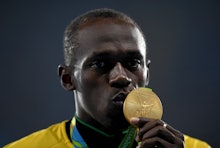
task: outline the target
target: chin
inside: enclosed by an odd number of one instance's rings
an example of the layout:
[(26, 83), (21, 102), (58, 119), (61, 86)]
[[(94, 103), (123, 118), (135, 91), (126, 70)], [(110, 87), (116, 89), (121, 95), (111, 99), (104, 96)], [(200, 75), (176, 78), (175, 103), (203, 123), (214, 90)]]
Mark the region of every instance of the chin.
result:
[(122, 108), (118, 109), (117, 107), (115, 110), (115, 108), (111, 110), (112, 111), (107, 113), (109, 114), (105, 116), (109, 119), (105, 120), (107, 121), (106, 125), (108, 125), (108, 127), (112, 130), (121, 131), (127, 129), (130, 124), (129, 123), (125, 118), (123, 112)]
[(122, 131), (128, 128), (129, 124), (130, 125), (124, 117), (125, 116), (118, 118), (117, 117), (112, 120), (114, 120), (112, 124), (114, 126), (112, 127), (114, 130), (121, 131)]

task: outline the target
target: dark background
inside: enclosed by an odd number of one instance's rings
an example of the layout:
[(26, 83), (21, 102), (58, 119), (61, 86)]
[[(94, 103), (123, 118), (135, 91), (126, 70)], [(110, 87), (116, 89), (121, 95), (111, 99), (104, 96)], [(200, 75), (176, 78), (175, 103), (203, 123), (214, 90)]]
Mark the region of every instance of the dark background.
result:
[(220, 130), (220, 122), (219, 115), (220, 91), (219, 87), (220, 79), (220, 63), (219, 59), (220, 53), (220, 4), (216, 1), (207, 1), (201, 0), (189, 1), (139, 0), (135, 2), (130, 0), (121, 1), (117, 0), (102, 1), (50, 0), (46, 1), (32, 0), (1, 0), (0, 5), (0, 61), (1, 69), (0, 76), (1, 80), (0, 97), (1, 101), (0, 106), (0, 146), (15, 140), (40, 129), (47, 127), (52, 124), (63, 120), (70, 119), (74, 114), (74, 104), (72, 92), (66, 92), (60, 85), (57, 73), (57, 65), (63, 62), (62, 42), (63, 32), (65, 28), (74, 17), (88, 10), (96, 8), (105, 7), (116, 9), (126, 13), (136, 20), (143, 30), (147, 38), (150, 51), (150, 57), (152, 61), (150, 86), (161, 98), (164, 108), (163, 120), (184, 133), (206, 141), (214, 147), (218, 147), (218, 143)]

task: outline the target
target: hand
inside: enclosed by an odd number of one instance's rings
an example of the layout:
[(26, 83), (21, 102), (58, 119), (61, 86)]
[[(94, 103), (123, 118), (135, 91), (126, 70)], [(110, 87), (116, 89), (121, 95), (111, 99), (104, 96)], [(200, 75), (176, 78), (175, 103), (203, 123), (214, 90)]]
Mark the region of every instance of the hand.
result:
[(184, 138), (183, 134), (179, 131), (173, 128), (161, 120), (157, 119), (141, 118), (132, 118), (130, 123), (138, 127), (138, 129), (139, 129), (137, 134), (136, 139), (137, 142), (141, 142), (141, 145), (138, 147), (141, 148), (184, 148)]

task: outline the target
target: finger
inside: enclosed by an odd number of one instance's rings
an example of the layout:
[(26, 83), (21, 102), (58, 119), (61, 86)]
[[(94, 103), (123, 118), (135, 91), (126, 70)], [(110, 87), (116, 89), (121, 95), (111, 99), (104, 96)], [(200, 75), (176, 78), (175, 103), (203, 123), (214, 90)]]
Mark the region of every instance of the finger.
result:
[(146, 124), (146, 123), (150, 121), (150, 119), (146, 118), (138, 117), (140, 118), (136, 117), (132, 117), (134, 118), (131, 118), (130, 123), (138, 127), (139, 128), (140, 128)]
[(142, 140), (147, 139), (153, 137), (159, 137), (164, 139), (170, 142), (172, 142), (175, 138), (174, 139), (175, 135), (167, 129), (162, 126), (157, 126), (151, 129), (146, 132), (143, 133)]
[(150, 148), (156, 148), (154, 147), (159, 148), (184, 148), (184, 143), (185, 142), (181, 141), (177, 143), (170, 143), (163, 139), (159, 137), (151, 137), (153, 138), (145, 139), (145, 140), (141, 142), (141, 144), (139, 148), (147, 148), (145, 147)]
[(158, 137), (165, 140), (166, 141), (172, 144), (175, 144), (182, 143), (183, 140), (178, 137), (171, 132), (167, 129), (162, 126), (157, 126), (148, 131), (143, 134), (142, 141), (146, 140), (144, 139), (149, 139), (153, 137)]
[(161, 120), (157, 119), (145, 118), (141, 117), (137, 118), (138, 117), (133, 117), (132, 119), (131, 117), (130, 123), (138, 127), (139, 128), (143, 128), (141, 127), (145, 126), (146, 123), (154, 122), (152, 124), (158, 125), (162, 125), (165, 123)]
[[(179, 131), (174, 129), (174, 128), (167, 124), (163, 121), (158, 119), (140, 118), (132, 118), (130, 122), (138, 127), (139, 127), (139, 131), (136, 138), (136, 141), (140, 142), (144, 137), (144, 139), (149, 138), (155, 136), (159, 136), (164, 139), (170, 142), (171, 143), (179, 143), (184, 141), (184, 137), (182, 133)], [(167, 126), (164, 126), (165, 125)]]
[(180, 139), (184, 141), (184, 136), (180, 131), (175, 129), (171, 126), (167, 124), (165, 128), (172, 132), (175, 136), (179, 137)]
[[(159, 137), (172, 144), (176, 144), (183, 143), (184, 141), (184, 137), (182, 133), (177, 130), (176, 130), (169, 125), (165, 124), (165, 122), (161, 120), (153, 119), (139, 118), (139, 119), (136, 125), (142, 126), (139, 130), (138, 135), (137, 133), (136, 141), (140, 141), (139, 142), (152, 137)], [(165, 125), (167, 126), (164, 126)]]
[[(144, 134), (149, 132), (150, 131), (154, 128), (156, 127), (157, 128), (163, 127), (162, 124), (163, 126), (163, 122), (162, 120), (154, 119), (148, 119), (149, 121), (142, 126), (142, 128), (141, 126), (137, 135), (138, 137), (136, 138), (140, 140), (142, 139)], [(139, 125), (142, 125), (142, 122), (140, 122), (145, 120), (146, 119), (141, 120), (143, 119), (140, 119), (139, 123), (140, 121)]]
[[(184, 136), (180, 131), (173, 128), (173, 127), (166, 123), (162, 120), (156, 119), (140, 118), (139, 119), (139, 125), (143, 126), (140, 129), (139, 136), (141, 136), (148, 131), (153, 128), (157, 126), (162, 126), (164, 127), (160, 129), (162, 130), (164, 128), (168, 129), (173, 134), (177, 137), (184, 141)], [(147, 122), (147, 123), (145, 126), (144, 123)]]
[(158, 137), (151, 137), (153, 138), (145, 139), (145, 140), (141, 142), (140, 148), (147, 148), (145, 147), (150, 148), (159, 148), (166, 147), (168, 148), (175, 147), (174, 145), (166, 141), (165, 140)]

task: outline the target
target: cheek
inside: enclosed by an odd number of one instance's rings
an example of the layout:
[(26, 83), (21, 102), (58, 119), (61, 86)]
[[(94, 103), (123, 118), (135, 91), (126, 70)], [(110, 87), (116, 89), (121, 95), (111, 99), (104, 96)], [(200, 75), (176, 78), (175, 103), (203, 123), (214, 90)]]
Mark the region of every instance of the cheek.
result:
[(103, 96), (102, 96), (104, 91), (105, 91), (106, 86), (106, 82), (105, 81), (104, 76), (101, 76), (96, 74), (92, 72), (85, 72), (81, 75), (81, 79), (80, 86), (81, 84), (80, 88), (82, 92), (85, 96), (86, 98), (90, 97), (89, 98), (94, 101), (99, 101), (97, 100), (102, 101), (98, 98), (103, 98)]
[(79, 71), (75, 71), (74, 74), (75, 81), (76, 87), (77, 90), (80, 91), (80, 92), (89, 90), (94, 87), (98, 85), (96, 84), (97, 82), (95, 79), (95, 75), (93, 73), (86, 71), (81, 70)]
[(94, 73), (90, 72), (84, 72), (83, 74), (82, 72), (82, 77), (81, 81), (84, 86), (85, 84), (85, 87), (94, 88), (94, 87), (98, 87), (99, 79), (98, 77), (97, 79), (97, 77)]
[(144, 87), (147, 83), (148, 79), (148, 73), (146, 68), (144, 68), (140, 71), (139, 71), (137, 75), (135, 76), (137, 76), (137, 80), (138, 86)]
[[(85, 101), (86, 104), (88, 109), (90, 109), (87, 111), (96, 116), (99, 116), (99, 118), (102, 118), (103, 114), (104, 114), (107, 112), (108, 108), (108, 99), (109, 99), (107, 91), (108, 91), (105, 81), (103, 76), (98, 76), (91, 73), (89, 74), (84, 74), (82, 77), (82, 81), (83, 87), (82, 85), (83, 97), (85, 99), (90, 101)], [(97, 117), (92, 117), (95, 118)]]
[(78, 80), (77, 79), (78, 83), (77, 91), (80, 91), (82, 95), (81, 98), (81, 104), (83, 103), (84, 108), (88, 111), (86, 112), (91, 112), (89, 113), (95, 112), (95, 113), (99, 111), (101, 106), (98, 104), (100, 104), (102, 100), (99, 98), (102, 98), (103, 97), (99, 95), (103, 94), (99, 92), (102, 92), (101, 88), (99, 84), (100, 84), (99, 80), (95, 75), (91, 73), (84, 72), (79, 76), (81, 76)]

